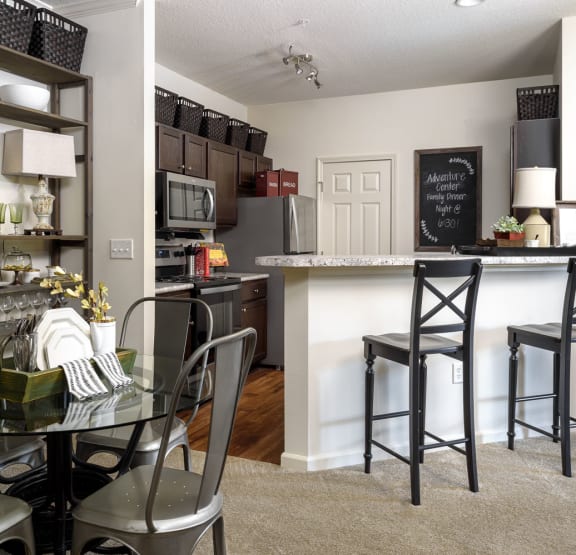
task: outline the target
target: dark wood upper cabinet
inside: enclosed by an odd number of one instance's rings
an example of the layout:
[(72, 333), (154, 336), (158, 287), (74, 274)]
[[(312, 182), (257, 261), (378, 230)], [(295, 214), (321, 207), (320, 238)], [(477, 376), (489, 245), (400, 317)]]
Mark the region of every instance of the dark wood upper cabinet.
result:
[(208, 179), (216, 181), (216, 214), (217, 226), (228, 226), (235, 225), (237, 221), (237, 195), (238, 173), (237, 153), (238, 149), (227, 145), (209, 140), (208, 143), (208, 154), (207, 158), (208, 164)]
[(157, 165), (157, 169), (203, 178), (207, 178), (206, 150), (207, 146), (207, 139), (167, 126), (161, 125), (157, 125), (157, 138), (156, 143)]

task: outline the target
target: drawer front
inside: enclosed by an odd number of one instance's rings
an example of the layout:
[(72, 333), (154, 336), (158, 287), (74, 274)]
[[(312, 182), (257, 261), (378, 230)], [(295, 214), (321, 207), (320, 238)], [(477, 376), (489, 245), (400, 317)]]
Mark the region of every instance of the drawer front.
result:
[(261, 298), (265, 298), (267, 295), (267, 280), (263, 279), (264, 280), (254, 280), (243, 282), (241, 288), (241, 302), (246, 302), (257, 299)]

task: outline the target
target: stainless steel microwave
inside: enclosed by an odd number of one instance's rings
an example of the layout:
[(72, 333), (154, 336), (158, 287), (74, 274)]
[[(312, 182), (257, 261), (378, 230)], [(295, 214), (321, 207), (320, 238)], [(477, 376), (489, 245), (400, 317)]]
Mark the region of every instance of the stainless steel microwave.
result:
[(156, 172), (156, 230), (172, 229), (176, 230), (199, 229), (216, 229), (216, 221), (215, 185), (214, 181), (167, 172)]

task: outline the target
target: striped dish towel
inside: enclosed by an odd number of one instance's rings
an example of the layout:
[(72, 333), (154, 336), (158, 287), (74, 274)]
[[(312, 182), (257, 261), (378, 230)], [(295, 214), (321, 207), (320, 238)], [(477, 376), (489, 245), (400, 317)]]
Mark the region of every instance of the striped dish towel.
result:
[(114, 389), (120, 387), (131, 384), (134, 382), (133, 378), (125, 374), (117, 355), (113, 352), (109, 352), (100, 355), (94, 356), (93, 359), (104, 376), (107, 379)]
[(89, 359), (80, 359), (61, 363), (60, 365), (63, 369), (68, 383), (68, 389), (79, 401), (91, 397), (108, 393), (108, 390), (95, 371)]

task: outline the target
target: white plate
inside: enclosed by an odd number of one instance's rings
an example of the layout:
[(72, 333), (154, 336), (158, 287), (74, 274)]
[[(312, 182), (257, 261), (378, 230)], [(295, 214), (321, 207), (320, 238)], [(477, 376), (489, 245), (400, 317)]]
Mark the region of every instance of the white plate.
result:
[(77, 327), (69, 327), (54, 329), (44, 345), (46, 360), (50, 368), (55, 368), (62, 363), (83, 358), (91, 358), (94, 354), (90, 339)]
[(72, 327), (79, 329), (90, 341), (90, 325), (72, 308), (60, 308), (48, 310), (44, 313), (41, 318), (36, 329), (38, 336), (37, 366), (39, 370), (45, 370), (51, 367), (45, 357), (45, 347), (47, 338), (54, 330)]

